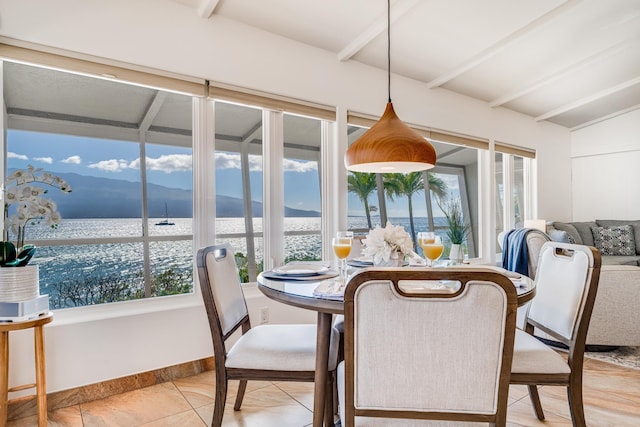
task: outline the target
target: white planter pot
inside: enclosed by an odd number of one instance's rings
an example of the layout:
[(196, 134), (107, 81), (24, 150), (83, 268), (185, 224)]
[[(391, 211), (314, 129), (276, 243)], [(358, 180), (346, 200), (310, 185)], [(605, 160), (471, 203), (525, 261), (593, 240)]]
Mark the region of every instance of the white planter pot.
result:
[(29, 265), (21, 267), (0, 267), (0, 302), (12, 302), (29, 301), (39, 296), (39, 272), (38, 265)]
[(457, 264), (459, 264), (463, 262), (464, 258), (464, 251), (462, 245), (458, 244), (452, 244), (450, 251), (449, 257), (452, 263)]

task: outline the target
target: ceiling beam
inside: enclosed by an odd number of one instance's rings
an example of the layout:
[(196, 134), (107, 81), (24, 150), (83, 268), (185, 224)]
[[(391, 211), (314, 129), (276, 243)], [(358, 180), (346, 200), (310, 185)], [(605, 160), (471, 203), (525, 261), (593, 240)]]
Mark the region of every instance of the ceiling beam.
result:
[(157, 91), (151, 103), (148, 108), (145, 112), (138, 129), (142, 132), (146, 132), (150, 128), (153, 121), (156, 117), (161, 108), (165, 101), (167, 93), (162, 91)]
[(219, 3), (219, 0), (202, 0), (199, 6), (198, 5), (197, 13), (201, 18), (208, 19), (214, 14), (215, 9)]
[(639, 39), (627, 39), (607, 47), (591, 55), (560, 70), (546, 76), (529, 85), (500, 97), (488, 103), (492, 107), (498, 107), (537, 90), (562, 78), (571, 74), (574, 74), (587, 67), (595, 63), (603, 60), (627, 48)]
[[(366, 29), (337, 54), (339, 61), (346, 61), (350, 59), (380, 34), (386, 30), (387, 26), (387, 16), (386, 12), (381, 15)], [(392, 24), (393, 23), (418, 4), (420, 0), (411, 0), (409, 1), (397, 2), (392, 5), (390, 18)]]
[(594, 94), (575, 101), (564, 105), (539, 116), (535, 117), (535, 121), (542, 121), (559, 115), (598, 100), (615, 93), (640, 83), (640, 77), (635, 78), (614, 86), (603, 90)]
[(613, 118), (633, 111), (640, 109), (640, 103), (630, 107), (622, 110), (620, 110), (602, 117), (580, 124), (570, 129), (571, 132), (593, 125)]
[(461, 75), (491, 58), (518, 41), (533, 31), (541, 27), (557, 17), (578, 5), (583, 0), (568, 0), (559, 6), (544, 14), (502, 39), (465, 61), (457, 67), (427, 83), (427, 87), (431, 89), (441, 86)]

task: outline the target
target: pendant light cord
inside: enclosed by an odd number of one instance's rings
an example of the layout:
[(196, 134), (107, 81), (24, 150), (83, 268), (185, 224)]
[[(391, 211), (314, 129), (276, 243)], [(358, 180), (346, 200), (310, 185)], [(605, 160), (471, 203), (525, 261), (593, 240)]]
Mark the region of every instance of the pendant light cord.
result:
[(391, 103), (391, 69), (390, 71), (391, 64), (391, 60), (390, 37), (390, 0), (387, 0), (388, 5), (387, 16), (387, 45), (388, 43), (387, 50), (388, 62), (387, 66), (388, 70), (388, 102)]

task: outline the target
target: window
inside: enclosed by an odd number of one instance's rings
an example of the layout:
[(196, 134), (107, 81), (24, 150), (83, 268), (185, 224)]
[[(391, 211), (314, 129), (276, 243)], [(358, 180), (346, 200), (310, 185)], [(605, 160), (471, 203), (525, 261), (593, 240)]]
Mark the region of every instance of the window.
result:
[[(363, 233), (377, 225), (386, 224), (387, 220), (396, 225), (402, 225), (413, 237), (415, 243), (418, 231), (434, 231), (443, 238), (445, 249), (443, 257), (447, 257), (451, 245), (446, 235), (447, 223), (442, 207), (451, 201), (457, 203), (462, 211), (465, 223), (469, 225), (469, 232), (464, 243), (465, 253), (470, 257), (477, 257), (478, 185), (478, 148), (464, 146), (430, 139), (438, 154), (437, 167), (424, 172), (415, 172), (407, 174), (373, 174), (349, 172), (347, 177), (349, 226), (354, 232)], [(354, 142), (366, 129), (356, 126), (348, 126), (349, 143)]]
[(215, 165), (216, 199), (216, 239), (219, 243), (228, 242), (234, 248), (242, 282), (255, 281), (258, 273), (263, 270), (264, 261), (262, 188), (263, 172), (262, 110), (258, 108), (215, 101), (215, 124), (216, 142)]
[(321, 222), (320, 155), (322, 134), (321, 123), (319, 119), (288, 114), (283, 114), (284, 154), (283, 166), (284, 174), (284, 197), (285, 260), (322, 260)]
[[(269, 140), (264, 142), (273, 155), (279, 151), (275, 147), (282, 147), (282, 181), (278, 179), (278, 170), (270, 170), (270, 178), (276, 183), (282, 182), (281, 188), (272, 188), (273, 194), (280, 192), (283, 198), (282, 218), (271, 218), (270, 230), (283, 229), (282, 234), (271, 243), (274, 253), (283, 252), (284, 262), (295, 260), (320, 260), (322, 256), (321, 226), (320, 157), (322, 134), (322, 119), (276, 112), (254, 106), (237, 104), (215, 100), (216, 163), (216, 238), (218, 242), (228, 242), (234, 247), (242, 282), (255, 281), (257, 276), (264, 268), (265, 244), (263, 230), (264, 225), (263, 172), (265, 167), (263, 156), (263, 119), (275, 122), (275, 127), (282, 130), (281, 140), (278, 132), (268, 135)], [(280, 241), (285, 250), (278, 247)]]
[[(534, 217), (530, 187), (530, 170), (532, 166), (532, 159), (536, 154), (521, 150), (514, 150), (500, 144), (496, 144), (495, 163), (496, 209), (496, 236), (502, 231), (522, 226), (525, 219)], [(501, 250), (498, 244), (497, 251)]]
[[(64, 179), (73, 190), (66, 194), (49, 187), (46, 196), (55, 202), (63, 220), (57, 228), (50, 228), (43, 221), (31, 220), (25, 226), (25, 241), (38, 246), (33, 262), (39, 265), (41, 293), (50, 295), (50, 306), (55, 309), (193, 292), (192, 193), (192, 96), (7, 61), (2, 64), (2, 77), (5, 90), (3, 100), (7, 113), (7, 132), (2, 151), (6, 160), (4, 180), (15, 171), (32, 166)], [(9, 238), (15, 239), (15, 233), (8, 229)]]

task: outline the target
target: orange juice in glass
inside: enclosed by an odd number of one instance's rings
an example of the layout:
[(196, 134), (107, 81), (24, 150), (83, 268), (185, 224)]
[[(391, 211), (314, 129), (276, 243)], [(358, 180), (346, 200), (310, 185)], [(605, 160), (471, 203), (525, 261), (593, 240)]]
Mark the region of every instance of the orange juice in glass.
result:
[(338, 258), (340, 263), (340, 279), (344, 282), (346, 278), (346, 259), (350, 253), (353, 242), (353, 232), (347, 231), (342, 231), (337, 233), (336, 237), (332, 239), (332, 245), (334, 252)]
[(427, 265), (432, 267), (437, 259), (439, 259), (442, 254), (444, 247), (441, 239), (439, 236), (435, 236), (435, 233), (431, 232), (420, 232), (418, 236), (418, 240), (423, 252), (424, 256), (428, 261)]

